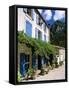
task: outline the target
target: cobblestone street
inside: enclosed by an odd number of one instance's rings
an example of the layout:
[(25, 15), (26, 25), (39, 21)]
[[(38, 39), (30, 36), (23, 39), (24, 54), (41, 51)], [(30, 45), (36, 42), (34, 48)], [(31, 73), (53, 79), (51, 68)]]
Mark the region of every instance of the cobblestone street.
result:
[(43, 76), (41, 76), (41, 75), (36, 78), (35, 80), (52, 80), (65, 79), (65, 66), (63, 65), (58, 68), (56, 68), (54, 69), (49, 71), (49, 73)]
[(52, 69), (54, 70), (50, 70), (48, 74), (42, 75), (37, 75), (39, 76), (35, 78), (37, 79), (31, 80), (25, 80), (22, 82), (31, 81), (39, 81), (44, 80), (42, 81), (47, 80), (58, 80), (65, 79), (65, 65), (63, 65), (57, 68)]

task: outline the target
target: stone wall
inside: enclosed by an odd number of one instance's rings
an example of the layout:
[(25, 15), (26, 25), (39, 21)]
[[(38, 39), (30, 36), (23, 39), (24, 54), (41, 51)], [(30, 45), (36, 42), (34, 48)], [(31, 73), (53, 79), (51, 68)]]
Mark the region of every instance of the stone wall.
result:
[(18, 65), (20, 65), (20, 53), (22, 53), (30, 55), (29, 61), (30, 63), (29, 62), (29, 67), (33, 66), (30, 64), (32, 64), (32, 60), (30, 59), (32, 59), (32, 55), (31, 48), (28, 47), (24, 44), (22, 44), (18, 43)]

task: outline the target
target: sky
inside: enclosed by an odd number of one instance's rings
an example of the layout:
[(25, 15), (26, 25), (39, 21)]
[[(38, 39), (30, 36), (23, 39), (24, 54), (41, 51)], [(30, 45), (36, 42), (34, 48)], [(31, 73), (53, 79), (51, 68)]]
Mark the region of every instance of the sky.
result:
[(46, 10), (38, 9), (38, 10), (43, 17), (46, 21), (48, 24), (52, 24), (57, 20), (63, 21), (64, 23), (65, 19), (65, 11), (59, 10)]

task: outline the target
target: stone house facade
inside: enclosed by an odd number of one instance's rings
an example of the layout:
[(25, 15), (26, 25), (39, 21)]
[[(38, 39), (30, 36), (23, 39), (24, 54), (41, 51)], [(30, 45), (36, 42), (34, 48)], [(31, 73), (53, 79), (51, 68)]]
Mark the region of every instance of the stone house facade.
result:
[[(48, 26), (46, 22), (41, 15), (37, 9), (32, 9), (22, 8), (18, 8), (18, 32), (21, 32), (22, 31), (29, 36), (33, 38), (40, 39), (48, 43), (50, 40), (50, 31)], [(31, 48), (28, 47), (24, 44), (22, 44), (18, 43), (18, 64), (20, 65), (18, 65), (20, 69), (20, 72), (22, 76), (25, 76), (27, 72), (30, 67), (32, 68), (41, 69), (41, 68), (43, 64), (45, 68), (46, 66), (47, 61), (46, 58), (42, 57), (38, 55), (32, 56), (32, 53)]]

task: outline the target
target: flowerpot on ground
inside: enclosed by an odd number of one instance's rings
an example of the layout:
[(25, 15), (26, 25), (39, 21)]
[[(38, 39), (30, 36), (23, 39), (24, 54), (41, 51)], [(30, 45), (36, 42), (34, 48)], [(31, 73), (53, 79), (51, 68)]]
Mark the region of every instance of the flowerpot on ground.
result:
[(49, 66), (49, 70), (52, 70), (52, 66), (50, 64)]
[(63, 61), (60, 61), (59, 64), (61, 67), (63, 65)]
[(46, 71), (46, 74), (48, 74), (48, 71)]
[(32, 80), (36, 79), (36, 77), (34, 74), (32, 77), (31, 75), (31, 79), (34, 79)]
[(52, 71), (55, 67), (55, 64), (52, 64), (51, 69)]
[(40, 73), (41, 75), (45, 75), (45, 69), (43, 68), (41, 68), (41, 72)]
[(34, 70), (32, 76), (31, 74), (31, 79), (36, 79), (36, 72)]
[(48, 74), (49, 70), (48, 66), (45, 71), (46, 74)]
[(27, 73), (28, 79), (35, 79), (36, 78), (35, 75), (36, 73), (34, 69), (32, 68), (31, 68), (30, 69), (29, 68)]

